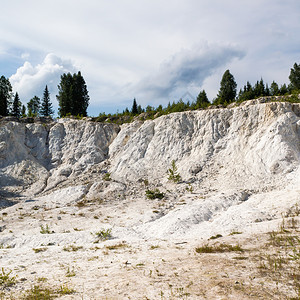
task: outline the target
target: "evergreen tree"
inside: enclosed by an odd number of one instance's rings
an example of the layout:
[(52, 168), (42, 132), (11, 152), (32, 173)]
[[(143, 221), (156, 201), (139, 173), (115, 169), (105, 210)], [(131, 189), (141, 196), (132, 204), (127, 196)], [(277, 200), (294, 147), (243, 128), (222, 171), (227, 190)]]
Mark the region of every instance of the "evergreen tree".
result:
[(73, 94), (73, 87), (72, 89), (73, 82), (73, 78), (70, 72), (67, 74), (63, 74), (61, 77), (60, 85), (58, 85), (58, 89), (59, 93), (56, 97), (59, 103), (59, 116), (62, 117), (66, 116), (67, 114), (71, 114), (72, 110)]
[(134, 98), (132, 107), (131, 112), (132, 115), (134, 115), (138, 114), (138, 109), (136, 99)]
[(7, 79), (3, 76), (1, 76), (0, 81), (0, 115), (5, 116), (9, 115), (9, 111), (11, 103), (12, 91), (12, 87), (9, 81), (9, 79)]
[(89, 97), (87, 87), (85, 81), (80, 72), (71, 75), (70, 73), (62, 75), (60, 84), (58, 87), (59, 92), (57, 96), (56, 96), (59, 103), (59, 114), (61, 118), (69, 114), (74, 115), (87, 116), (87, 110), (89, 103)]
[(254, 92), (254, 97), (261, 97), (266, 95), (265, 87), (262, 77), (261, 80), (256, 82), (256, 83), (253, 90)]
[(295, 63), (293, 67), (294, 68), (291, 68), (289, 77), (291, 90), (300, 90), (300, 64)]
[(20, 118), (21, 114), (21, 110), (22, 104), (20, 101), (20, 99), (18, 93), (16, 93), (14, 98), (12, 108), (12, 113), (11, 111), (12, 116), (14, 116), (18, 118)]
[(196, 108), (205, 108), (209, 106), (210, 104), (210, 103), (206, 94), (205, 90), (201, 91), (200, 91), (199, 95), (197, 97), (196, 104)]
[(41, 106), (40, 113), (43, 116), (50, 116), (54, 113), (51, 102), (50, 101), (50, 93), (49, 93), (47, 85), (46, 86), (43, 95)]
[(30, 117), (39, 115), (40, 109), (40, 98), (36, 96), (35, 96), (27, 103), (28, 115)]
[(274, 81), (271, 83), (270, 90), (270, 95), (272, 96), (276, 96), (280, 94), (279, 88), (278, 84)]
[(73, 102), (71, 114), (75, 116), (79, 115), (82, 116), (87, 116), (87, 110), (89, 103), (89, 97), (86, 84), (84, 79), (82, 76), (80, 70), (78, 73), (73, 75), (73, 80), (72, 91), (73, 95), (72, 102)]
[(236, 94), (236, 89), (237, 85), (233, 76), (230, 72), (229, 70), (226, 70), (224, 74), (220, 83), (220, 88), (215, 104), (226, 104), (230, 103), (235, 100)]
[(286, 84), (283, 84), (280, 88), (280, 92), (279, 90), (280, 95), (285, 95), (289, 93), (288, 86), (287, 88)]
[(22, 117), (26, 117), (26, 109), (25, 105), (22, 105), (21, 113)]

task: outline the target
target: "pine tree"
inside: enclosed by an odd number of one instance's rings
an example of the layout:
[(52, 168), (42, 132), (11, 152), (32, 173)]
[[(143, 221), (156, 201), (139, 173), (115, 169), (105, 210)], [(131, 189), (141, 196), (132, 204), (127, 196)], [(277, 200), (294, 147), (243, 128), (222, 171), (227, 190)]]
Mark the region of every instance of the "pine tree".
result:
[(208, 107), (210, 103), (207, 97), (205, 90), (202, 91), (201, 90), (197, 98), (196, 103), (196, 108), (204, 108)]
[(133, 104), (131, 111), (131, 114), (134, 115), (138, 114), (138, 109), (136, 100), (134, 97)]
[(289, 78), (290, 82), (290, 86), (291, 90), (300, 90), (300, 64), (295, 63), (293, 67), (292, 69), (291, 67)]
[(40, 113), (43, 116), (50, 116), (54, 113), (51, 102), (50, 101), (50, 93), (49, 93), (47, 85), (46, 86), (43, 95), (41, 106)]
[(85, 81), (80, 72), (71, 75), (71, 73), (61, 75), (61, 83), (58, 87), (59, 92), (56, 97), (59, 103), (59, 114), (61, 118), (69, 114), (77, 116), (78, 115), (83, 116), (87, 116), (87, 110), (89, 103), (89, 97), (87, 87)]
[(40, 98), (36, 96), (35, 96), (27, 103), (28, 115), (29, 117), (36, 116), (38, 116), (40, 111)]
[(87, 110), (89, 103), (89, 97), (86, 84), (84, 79), (82, 76), (80, 70), (78, 73), (73, 75), (73, 84), (72, 88), (73, 96), (73, 101), (72, 110), (71, 114), (75, 116), (79, 115), (82, 116), (87, 116)]
[(1, 76), (0, 81), (0, 115), (5, 116), (6, 116), (9, 114), (10, 104), (11, 106), (12, 91), (12, 87), (9, 81), (9, 79), (7, 79), (3, 76)]
[(22, 117), (26, 117), (26, 109), (25, 105), (22, 105), (21, 113)]
[(224, 74), (220, 83), (220, 88), (215, 104), (226, 104), (230, 103), (235, 100), (236, 94), (236, 89), (237, 85), (233, 76), (230, 72), (229, 70), (226, 70)]
[(18, 118), (20, 118), (21, 114), (21, 110), (22, 102), (21, 104), (20, 99), (18, 93), (16, 92), (13, 102), (12, 109), (12, 116), (14, 116)]
[(271, 83), (270, 90), (271, 97), (272, 96), (276, 96), (280, 94), (278, 93), (280, 93), (278, 84), (274, 81)]

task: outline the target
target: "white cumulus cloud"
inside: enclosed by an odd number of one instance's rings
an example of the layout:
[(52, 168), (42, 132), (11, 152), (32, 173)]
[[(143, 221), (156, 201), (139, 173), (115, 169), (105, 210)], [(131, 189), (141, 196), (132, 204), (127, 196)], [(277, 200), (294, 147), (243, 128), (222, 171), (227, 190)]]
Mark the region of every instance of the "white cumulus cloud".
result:
[(17, 69), (16, 73), (9, 78), (11, 83), (13, 87), (13, 91), (18, 93), (22, 102), (25, 104), (35, 95), (42, 97), (42, 95), (46, 85), (47, 85), (51, 95), (51, 100), (55, 99), (55, 95), (53, 95), (57, 93), (57, 86), (60, 81), (60, 76), (64, 73), (71, 72), (76, 72), (76, 69), (70, 60), (65, 60), (51, 53), (47, 54), (42, 63), (36, 65), (32, 65), (28, 60), (22, 66)]

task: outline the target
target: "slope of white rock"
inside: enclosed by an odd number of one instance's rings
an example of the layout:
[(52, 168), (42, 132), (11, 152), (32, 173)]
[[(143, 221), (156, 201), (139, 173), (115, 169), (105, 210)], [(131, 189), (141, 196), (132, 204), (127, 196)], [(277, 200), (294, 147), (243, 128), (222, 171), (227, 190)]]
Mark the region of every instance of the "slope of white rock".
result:
[[(123, 225), (111, 224), (120, 237), (148, 238), (169, 236), (175, 238), (201, 236), (205, 237), (217, 232), (229, 232), (245, 226), (250, 230), (258, 223), (277, 219), (292, 206), (300, 202), (300, 105), (280, 102), (262, 103), (257, 99), (229, 109), (216, 109), (176, 113), (143, 122), (138, 120), (120, 127), (116, 125), (66, 119), (47, 124), (26, 124), (14, 122), (1, 122), (0, 127), (0, 195), (3, 207), (9, 200), (34, 201), (41, 201), (45, 195), (59, 206), (62, 198), (73, 205), (82, 199), (102, 201), (115, 205), (116, 201), (125, 201), (131, 208), (131, 221), (123, 221)], [(144, 216), (139, 216), (135, 211), (144, 210), (139, 203), (152, 202), (145, 197), (145, 190), (156, 188), (165, 193), (165, 197), (154, 214), (151, 209), (143, 212)], [(169, 182), (167, 171), (173, 159), (183, 180), (178, 183)], [(68, 192), (77, 186), (82, 187), (73, 195)], [(111, 177), (107, 181), (102, 178), (105, 173)], [(133, 199), (136, 199), (134, 206), (130, 206)]]
[(110, 156), (112, 163), (111, 171), (114, 177), (120, 181), (129, 180), (135, 181), (141, 178), (159, 182), (166, 182), (167, 178), (166, 172), (171, 165), (171, 161), (175, 160), (179, 172), (185, 181), (199, 183), (199, 185), (208, 184), (211, 188), (218, 189), (238, 188), (243, 189), (271, 189), (278, 185), (285, 186), (290, 180), (287, 175), (296, 171), (299, 166), (300, 158), (300, 136), (299, 104), (279, 103), (259, 104), (254, 100), (245, 103), (241, 106), (229, 109), (218, 109), (176, 113), (140, 124), (136, 123), (125, 126), (110, 146)]

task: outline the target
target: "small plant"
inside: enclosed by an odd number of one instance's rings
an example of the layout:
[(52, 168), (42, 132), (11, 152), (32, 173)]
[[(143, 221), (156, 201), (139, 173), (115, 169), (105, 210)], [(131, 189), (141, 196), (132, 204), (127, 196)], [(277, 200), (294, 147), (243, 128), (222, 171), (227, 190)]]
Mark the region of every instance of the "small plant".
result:
[(243, 252), (244, 250), (238, 244), (234, 246), (229, 244), (221, 244), (209, 246), (207, 243), (206, 245), (199, 247), (198, 247), (194, 250), (198, 253), (215, 253), (232, 252), (236, 251), (240, 252)]
[(229, 234), (230, 236), (235, 235), (242, 234), (242, 232), (237, 231), (233, 231)]
[(223, 237), (222, 236), (221, 234), (216, 234), (218, 235), (212, 236), (209, 238), (211, 240), (219, 238)]
[(171, 164), (171, 168), (168, 169), (168, 180), (177, 183), (182, 180), (181, 176), (180, 175), (177, 171), (177, 167), (175, 161), (176, 160), (172, 160)]
[(33, 251), (36, 253), (44, 252), (49, 248), (43, 247), (41, 248), (33, 248)]
[(83, 248), (83, 246), (68, 245), (70, 246), (66, 246), (62, 249), (65, 251), (70, 252), (75, 252)]
[(164, 193), (161, 192), (157, 189), (153, 190), (146, 190), (146, 197), (149, 199), (160, 199), (164, 198)]
[(41, 228), (40, 233), (43, 234), (50, 234), (54, 233), (54, 231), (50, 231), (50, 229), (48, 225), (47, 223), (45, 228), (42, 224), (40, 227)]
[(55, 298), (54, 291), (48, 288), (38, 286), (38, 285), (33, 286), (30, 290), (26, 292), (26, 295), (22, 298), (25, 300), (30, 300), (41, 299), (50, 300)]
[(72, 277), (76, 276), (76, 274), (74, 269), (73, 267), (71, 271), (69, 267), (68, 267), (66, 275), (66, 277)]
[(106, 249), (111, 250), (115, 250), (128, 247), (129, 246), (125, 243), (123, 242), (118, 244), (107, 246), (106, 245)]
[(97, 237), (97, 239), (96, 243), (97, 242), (100, 240), (104, 241), (112, 238), (112, 237), (111, 233), (112, 229), (101, 229), (101, 230), (95, 233), (96, 239)]
[(57, 294), (62, 295), (70, 295), (75, 293), (76, 291), (73, 289), (66, 286), (62, 286), (57, 290)]
[(108, 172), (104, 174), (102, 178), (104, 181), (110, 181), (111, 180), (111, 176), (110, 178), (111, 174)]
[(159, 245), (151, 245), (150, 248), (150, 250), (158, 249), (159, 247)]
[(10, 276), (10, 275), (12, 272), (12, 270), (5, 272), (4, 268), (2, 268), (0, 274), (0, 286), (3, 288), (10, 287), (16, 284), (16, 277), (14, 276)]

